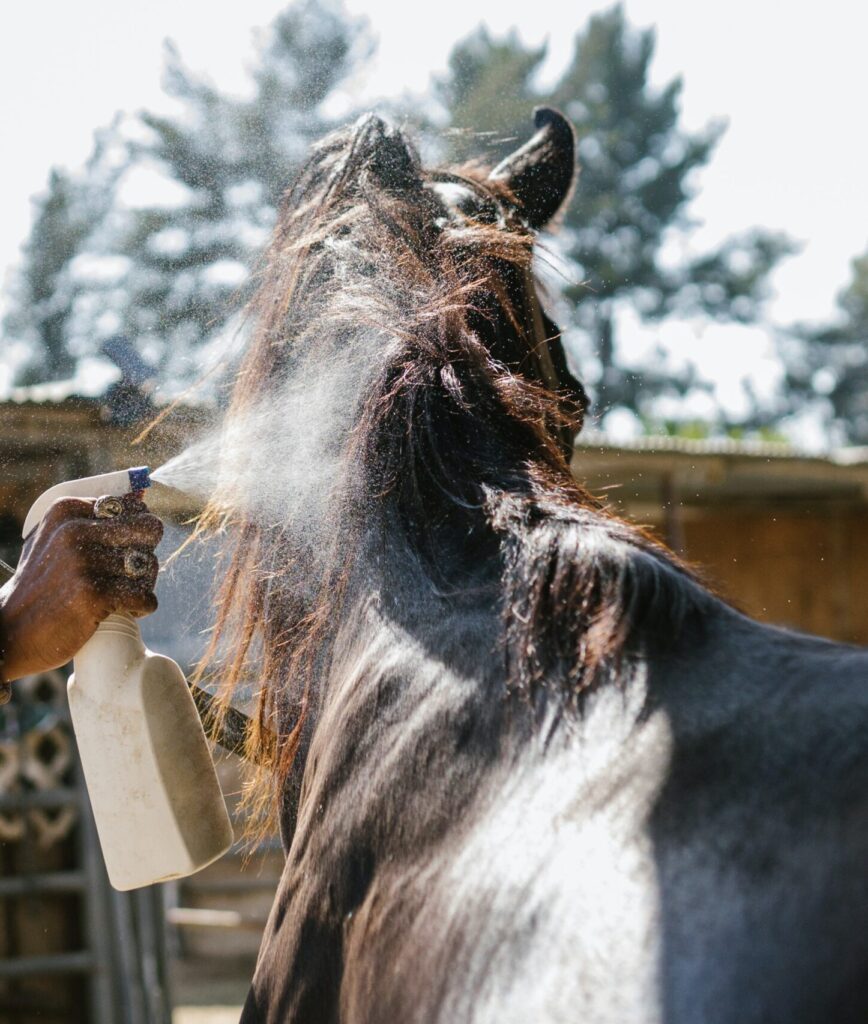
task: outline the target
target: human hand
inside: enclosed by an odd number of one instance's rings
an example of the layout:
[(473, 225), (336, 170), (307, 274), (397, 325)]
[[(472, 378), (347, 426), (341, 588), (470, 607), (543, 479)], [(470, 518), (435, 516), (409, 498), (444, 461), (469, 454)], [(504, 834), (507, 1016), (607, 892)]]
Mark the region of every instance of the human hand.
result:
[(164, 532), (160, 522), (135, 495), (101, 502), (118, 513), (110, 518), (96, 518), (94, 499), (62, 498), (55, 501), (27, 542), (15, 575), (0, 591), (0, 682), (64, 665), (83, 646), (106, 616), (120, 611), (143, 617), (157, 609), (157, 598), (153, 592), (159, 568), (154, 550)]

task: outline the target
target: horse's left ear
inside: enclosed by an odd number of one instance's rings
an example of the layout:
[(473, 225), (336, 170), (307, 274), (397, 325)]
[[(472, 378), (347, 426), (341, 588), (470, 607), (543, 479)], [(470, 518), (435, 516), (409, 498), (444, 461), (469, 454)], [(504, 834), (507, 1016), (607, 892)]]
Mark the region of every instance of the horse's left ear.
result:
[(368, 113), (359, 118), (354, 127), (353, 149), (358, 158), (362, 161), (368, 173), (372, 175), (387, 189), (398, 192), (422, 187), (418, 155), (402, 132), (374, 113)]
[(548, 107), (537, 107), (534, 112), (534, 122), (537, 132), (527, 143), (496, 166), (490, 175), (490, 179), (506, 184), (520, 205), (521, 214), (531, 228), (540, 229), (552, 220), (570, 197), (576, 177), (576, 137), (572, 125), (559, 111)]

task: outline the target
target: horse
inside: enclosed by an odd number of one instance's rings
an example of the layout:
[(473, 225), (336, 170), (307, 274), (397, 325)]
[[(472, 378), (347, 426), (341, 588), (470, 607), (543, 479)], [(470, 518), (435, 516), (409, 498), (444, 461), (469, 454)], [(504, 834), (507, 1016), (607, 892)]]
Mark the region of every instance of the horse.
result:
[(261, 767), (250, 791), (276, 813), (287, 857), (242, 1017), (243, 1024), (667, 1024), (865, 1021), (868, 1016), (868, 657), (865, 651), (754, 622), (710, 589), (696, 572), (647, 532), (619, 518), (570, 475), (569, 450), (588, 406), (533, 271), (537, 234), (556, 222), (576, 177), (574, 129), (559, 111), (540, 108), (531, 139), (498, 165), (426, 170), (406, 133), (372, 114), (320, 141), (284, 197), (250, 311), (250, 341), (236, 378), (230, 413), (249, 441), (224, 481), (235, 497), (213, 505), (202, 522), (230, 537), (208, 663), (226, 681), (222, 699), (261, 678), (246, 754)]

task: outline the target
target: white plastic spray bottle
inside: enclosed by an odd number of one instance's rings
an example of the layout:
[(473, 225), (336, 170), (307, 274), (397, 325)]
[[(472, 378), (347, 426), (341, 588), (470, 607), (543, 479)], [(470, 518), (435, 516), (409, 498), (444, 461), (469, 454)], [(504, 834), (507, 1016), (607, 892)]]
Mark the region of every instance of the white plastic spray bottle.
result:
[[(68, 683), (70, 712), (85, 779), (110, 882), (117, 890), (129, 890), (164, 880), (189, 875), (220, 857), (232, 844), (233, 832), (199, 716), (181, 668), (172, 660), (145, 648), (136, 620), (129, 614), (110, 615), (74, 657), (74, 672)], [(120, 496), (150, 487), (149, 470), (142, 467), (61, 483), (45, 491), (33, 505), (24, 523), (23, 536), (27, 537), (57, 497)]]

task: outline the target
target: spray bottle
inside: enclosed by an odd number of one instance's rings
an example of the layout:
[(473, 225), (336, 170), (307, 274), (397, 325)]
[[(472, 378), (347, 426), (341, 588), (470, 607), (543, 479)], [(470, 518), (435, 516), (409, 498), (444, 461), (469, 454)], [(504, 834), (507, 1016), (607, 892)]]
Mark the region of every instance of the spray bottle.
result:
[[(110, 615), (74, 657), (74, 672), (68, 683), (69, 707), (84, 774), (110, 882), (117, 890), (129, 890), (160, 881), (189, 875), (220, 857), (233, 842), (232, 829), (200, 719), (183, 672), (174, 660), (146, 649), (136, 620), (127, 614)], [(142, 467), (61, 483), (45, 491), (33, 505), (24, 523), (23, 536), (27, 537), (57, 497), (120, 496), (150, 487), (149, 470)]]

